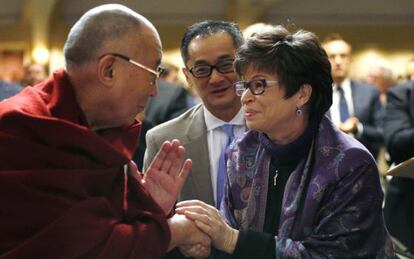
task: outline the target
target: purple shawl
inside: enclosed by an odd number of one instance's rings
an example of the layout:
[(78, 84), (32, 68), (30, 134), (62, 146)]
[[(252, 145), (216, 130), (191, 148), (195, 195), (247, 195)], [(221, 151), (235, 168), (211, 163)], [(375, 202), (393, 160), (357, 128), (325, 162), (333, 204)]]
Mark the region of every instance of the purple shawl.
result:
[[(318, 133), (313, 142), (309, 153), (298, 165), (291, 174), (286, 184), (283, 198), (280, 223), (277, 236), (275, 236), (276, 245), (275, 258), (351, 258), (366, 257), (373, 258), (392, 258), (394, 254), (392, 244), (384, 224), (382, 212), (383, 193), (380, 187), (378, 170), (374, 159), (363, 145), (351, 137), (334, 128), (330, 120), (325, 116), (320, 123)], [(225, 193), (221, 212), (232, 227), (243, 230), (263, 231), (267, 198), (270, 156), (260, 142), (258, 132), (248, 131), (232, 143), (227, 153), (228, 178), (225, 187)]]

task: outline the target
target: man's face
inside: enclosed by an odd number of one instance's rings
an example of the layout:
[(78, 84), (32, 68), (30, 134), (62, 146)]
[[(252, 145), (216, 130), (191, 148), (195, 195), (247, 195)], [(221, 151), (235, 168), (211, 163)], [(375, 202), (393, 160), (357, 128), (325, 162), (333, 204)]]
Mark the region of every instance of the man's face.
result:
[(25, 76), (26, 82), (28, 85), (33, 86), (45, 80), (47, 76), (45, 70), (42, 66), (43, 65), (36, 64), (32, 64), (27, 68)]
[[(138, 114), (144, 110), (150, 96), (155, 96), (157, 93), (156, 76), (150, 72), (120, 58), (115, 58), (115, 65), (119, 67), (117, 71), (118, 76), (113, 94), (114, 106), (117, 105), (114, 111), (121, 121), (122, 125), (130, 125)], [(124, 47), (121, 54), (128, 56), (132, 60), (141, 64), (153, 70), (157, 70), (161, 59), (161, 43), (158, 34), (154, 31), (142, 28), (140, 33), (136, 33), (126, 37), (124, 42), (128, 47)]]
[(390, 78), (387, 78), (386, 73), (381, 67), (372, 67), (368, 72), (366, 78), (367, 83), (374, 85), (378, 89), (380, 93), (385, 94), (387, 91), (392, 82), (391, 82)]
[(216, 116), (226, 111), (233, 113), (231, 117), (235, 115), (234, 111), (238, 111), (241, 106), (240, 99), (236, 94), (232, 84), (239, 79), (231, 66), (230, 72), (226, 73), (220, 73), (215, 67), (209, 76), (198, 78), (192, 74), (189, 70), (193, 68), (193, 72), (198, 67), (208, 65), (216, 65), (224, 67), (228, 64), (234, 61), (236, 50), (232, 37), (227, 32), (220, 32), (204, 37), (197, 36), (189, 43), (188, 50), (189, 57), (186, 63), (187, 69), (183, 70), (190, 87), (193, 87), (202, 100), (204, 105), (210, 112)]
[(345, 42), (341, 40), (335, 40), (323, 45), (327, 53), (328, 57), (331, 64), (331, 68), (332, 76), (335, 82), (338, 83), (342, 82), (348, 75), (349, 67), (351, 60), (351, 49), (349, 45)]

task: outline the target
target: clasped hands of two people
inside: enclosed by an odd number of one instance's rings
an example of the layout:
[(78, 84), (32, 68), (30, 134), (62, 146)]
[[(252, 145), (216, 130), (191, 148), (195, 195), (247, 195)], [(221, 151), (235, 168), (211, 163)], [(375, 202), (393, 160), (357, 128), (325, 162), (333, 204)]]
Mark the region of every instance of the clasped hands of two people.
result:
[[(238, 231), (228, 226), (221, 217), (217, 209), (201, 201), (193, 200), (178, 203), (174, 215), (168, 219), (168, 223), (171, 234), (171, 239), (168, 250), (178, 247), (185, 256), (200, 258), (207, 257), (210, 253), (210, 249), (211, 245), (219, 250), (232, 253), (234, 250), (237, 239)], [(166, 215), (170, 214), (192, 166), (192, 161), (188, 158), (182, 165), (182, 160), (184, 156), (185, 150), (178, 140), (164, 142), (145, 174), (139, 173), (134, 162), (129, 163), (131, 172), (138, 172), (138, 179), (162, 209)]]

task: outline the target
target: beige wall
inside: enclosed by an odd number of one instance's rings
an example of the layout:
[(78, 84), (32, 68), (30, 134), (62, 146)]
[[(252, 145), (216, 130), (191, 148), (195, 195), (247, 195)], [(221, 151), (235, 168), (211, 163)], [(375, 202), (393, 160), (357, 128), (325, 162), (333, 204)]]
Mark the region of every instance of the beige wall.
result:
[[(378, 0), (359, 0), (366, 3), (363, 7), (348, 5), (345, 9), (339, 1), (318, 0), (321, 6), (309, 5), (300, 5), (298, 0), (289, 1), (285, 0), (228, 0), (224, 1), (218, 0), (205, 1), (195, 0), (178, 0), (165, 2), (161, 0), (143, 1), (124, 0), (118, 1), (142, 13), (152, 21), (159, 31), (167, 56), (180, 57), (177, 53), (181, 40), (182, 35), (188, 25), (203, 19), (234, 19), (244, 27), (253, 22), (269, 22), (286, 24), (297, 29), (303, 28), (314, 32), (322, 39), (329, 33), (338, 32), (353, 45), (355, 66), (353, 73), (356, 77), (361, 77), (364, 57), (374, 52), (385, 58), (389, 58), (396, 67), (396, 73), (401, 73), (405, 61), (414, 56), (414, 17), (407, 15), (410, 11), (409, 1), (404, 0), (388, 1), (380, 1), (381, 6), (370, 10), (370, 3), (379, 3)], [(46, 44), (49, 48), (54, 59), (51, 63), (52, 69), (63, 65), (61, 51), (68, 32), (73, 23), (84, 11), (93, 6), (110, 1), (88, 0), (49, 0), (49, 4), (53, 3), (51, 16), (43, 18), (51, 20), (46, 28), (49, 32)], [(25, 62), (29, 62), (31, 58), (30, 53), (33, 47), (33, 41), (31, 8), (42, 8), (42, 6), (33, 7), (32, 4), (41, 5), (43, 1), (35, 0), (21, 1), (21, 18), (15, 23), (0, 23), (0, 50), (7, 49), (23, 49), (25, 53)], [(365, 16), (370, 18), (379, 19), (375, 22), (369, 22)], [(340, 14), (336, 17), (335, 12)]]

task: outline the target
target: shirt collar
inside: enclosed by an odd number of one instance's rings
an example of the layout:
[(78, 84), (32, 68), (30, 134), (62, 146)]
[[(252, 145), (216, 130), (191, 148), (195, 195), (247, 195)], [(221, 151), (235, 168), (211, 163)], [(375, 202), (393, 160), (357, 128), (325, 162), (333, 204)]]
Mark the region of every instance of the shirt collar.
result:
[[(347, 78), (340, 84), (344, 92), (348, 92), (351, 91), (351, 82), (349, 78)], [(335, 91), (338, 91), (338, 85), (336, 84), (334, 84), (334, 87)]]
[(204, 106), (204, 115), (207, 131), (213, 130), (225, 124), (227, 124), (243, 126), (245, 125), (243, 109), (241, 108), (237, 114), (228, 122), (226, 122), (220, 119), (215, 116)]

